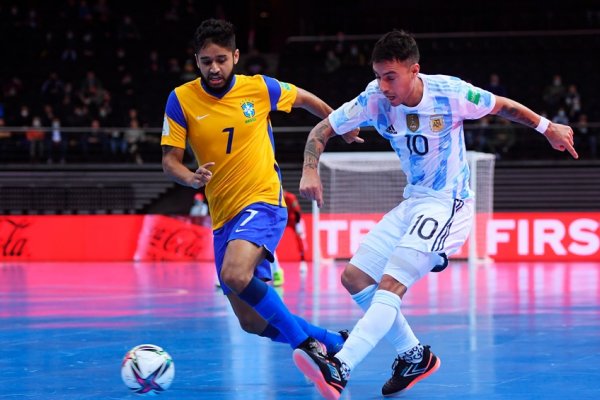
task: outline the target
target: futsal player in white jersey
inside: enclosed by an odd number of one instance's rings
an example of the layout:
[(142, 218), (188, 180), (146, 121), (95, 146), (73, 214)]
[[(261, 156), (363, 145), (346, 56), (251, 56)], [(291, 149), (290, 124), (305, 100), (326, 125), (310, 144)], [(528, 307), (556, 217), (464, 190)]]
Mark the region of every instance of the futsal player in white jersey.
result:
[[(493, 114), (535, 129), (545, 136), (554, 149), (570, 152), (574, 158), (579, 158), (573, 146), (573, 131), (569, 126), (553, 123), (516, 101), (495, 95), (455, 77), (420, 74), (418, 46), (413, 37), (402, 31), (392, 31), (380, 38), (372, 52), (372, 66), (376, 77), (359, 96), (334, 111), (311, 130), (305, 147), (303, 173), (300, 184), (300, 195), (322, 204), (322, 185), (317, 169), (319, 159), (329, 138), (361, 126), (372, 126), (389, 141), (399, 158), (408, 183), (404, 192), (405, 200), (387, 214), (367, 235), (343, 272), (342, 283), (365, 313), (355, 326), (340, 352), (333, 357), (320, 357), (301, 350), (294, 350), (294, 360), (298, 368), (315, 383), (320, 393), (327, 399), (339, 399), (351, 372), (384, 336), (391, 342), (398, 354), (394, 362), (392, 376), (383, 386), (382, 395), (392, 395), (410, 388), (418, 381), (430, 375), (440, 367), (440, 359), (417, 339), (401, 311), (402, 298), (410, 287), (429, 272), (443, 270), (448, 264), (447, 257), (458, 250), (467, 238), (473, 218), (473, 193), (469, 187), (469, 174), (462, 121)], [(356, 137), (355, 142), (363, 143), (362, 137)]]

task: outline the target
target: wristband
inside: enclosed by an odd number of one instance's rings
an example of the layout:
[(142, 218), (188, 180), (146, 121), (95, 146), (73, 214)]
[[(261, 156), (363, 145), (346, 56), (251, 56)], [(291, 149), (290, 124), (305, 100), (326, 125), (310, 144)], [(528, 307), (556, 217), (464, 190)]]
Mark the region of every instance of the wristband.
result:
[(540, 121), (535, 130), (543, 134), (544, 134), (548, 127), (550, 123), (550, 122), (547, 118), (543, 117), (541, 117)]

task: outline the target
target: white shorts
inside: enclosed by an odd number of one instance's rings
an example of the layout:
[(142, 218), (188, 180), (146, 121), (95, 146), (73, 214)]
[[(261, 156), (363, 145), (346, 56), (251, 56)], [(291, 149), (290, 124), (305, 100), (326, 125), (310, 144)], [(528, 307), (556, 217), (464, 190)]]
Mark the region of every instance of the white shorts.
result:
[[(395, 277), (407, 275), (393, 269), (406, 268), (397, 262), (393, 263), (388, 262), (393, 253), (398, 254), (399, 248), (407, 248), (431, 255), (430, 262), (426, 262), (421, 258), (420, 265), (414, 265), (409, 269), (418, 268), (418, 276), (415, 280), (423, 276), (435, 266), (434, 261), (440, 259), (439, 254), (443, 253), (448, 256), (456, 252), (465, 242), (470, 232), (473, 216), (473, 199), (442, 199), (430, 197), (410, 197), (386, 214), (364, 238), (350, 263), (369, 275), (378, 283), (384, 273)], [(398, 280), (408, 287), (415, 282), (406, 282), (410, 279)]]

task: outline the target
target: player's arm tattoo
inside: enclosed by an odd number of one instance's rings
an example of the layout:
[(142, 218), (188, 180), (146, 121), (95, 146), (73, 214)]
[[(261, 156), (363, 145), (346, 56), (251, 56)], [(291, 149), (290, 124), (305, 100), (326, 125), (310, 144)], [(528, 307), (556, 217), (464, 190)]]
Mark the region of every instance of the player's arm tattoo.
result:
[(500, 108), (496, 115), (507, 119), (511, 121), (519, 123), (527, 126), (533, 128), (537, 127), (537, 122), (531, 118), (531, 114), (536, 115), (530, 110), (521, 104), (511, 100), (508, 100), (506, 104)]
[(311, 169), (317, 169), (320, 156), (324, 150), (327, 142), (332, 132), (327, 120), (324, 120), (319, 123), (311, 132), (307, 141), (304, 152), (304, 162), (303, 167)]
[(163, 156), (167, 155), (175, 149), (173, 146), (166, 145), (162, 145), (162, 152)]

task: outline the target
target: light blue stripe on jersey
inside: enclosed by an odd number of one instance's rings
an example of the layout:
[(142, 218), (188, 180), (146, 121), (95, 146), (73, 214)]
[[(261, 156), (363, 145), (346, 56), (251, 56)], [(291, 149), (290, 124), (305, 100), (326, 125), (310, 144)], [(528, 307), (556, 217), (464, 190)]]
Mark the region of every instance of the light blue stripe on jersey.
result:
[(414, 185), (418, 184), (424, 181), (424, 179), (426, 176), (425, 171), (422, 165), (424, 163), (424, 159), (421, 155), (415, 154), (409, 155), (410, 175), (412, 178), (410, 183)]
[(468, 162), (462, 162), (465, 161), (464, 143), (464, 134), (462, 126), (461, 128), (459, 138), (459, 152), (458, 156), (461, 164), (463, 164), (463, 168), (458, 172), (454, 179), (453, 186), (453, 192), (452, 194), (453, 198), (465, 198), (469, 197), (469, 169)]
[(446, 185), (448, 166), (448, 160), (451, 155), (452, 149), (452, 137), (451, 133), (452, 125), (452, 114), (444, 114), (443, 115), (444, 110), (451, 110), (451, 106), (448, 97), (435, 97), (433, 101), (434, 103), (434, 112), (442, 114), (444, 117), (444, 128), (440, 133), (440, 142), (438, 147), (438, 151), (440, 155), (440, 163), (439, 167), (436, 171), (432, 186), (433, 190), (442, 190)]
[(167, 116), (178, 124), (185, 129), (187, 129), (187, 125), (185, 117), (182, 108), (175, 92), (175, 90), (172, 90), (168, 98), (165, 112)]
[[(470, 187), (469, 184), (469, 180), (470, 172), (468, 162), (466, 161), (462, 170), (459, 176), (462, 180), (461, 184), (462, 188), (459, 198), (465, 198), (469, 197), (469, 191)], [(461, 133), (459, 136), (460, 153), (459, 154), (461, 161), (465, 159), (466, 155), (463, 150), (465, 149), (464, 142), (464, 127), (461, 127)], [(455, 185), (455, 190), (459, 186)]]
[(428, 88), (433, 92), (437, 92), (446, 94), (453, 93), (459, 93), (461, 89), (461, 80), (457, 78), (445, 76), (447, 78), (451, 78), (448, 80), (444, 79), (444, 80), (429, 79), (427, 82), (428, 84)]
[(376, 124), (376, 129), (380, 132), (384, 132), (392, 123), (388, 118), (391, 108), (391, 103), (385, 99), (378, 99), (378, 114)]
[(268, 90), (270, 101), (271, 111), (277, 111), (277, 105), (279, 101), (281, 94), (281, 87), (279, 83), (276, 79), (269, 77), (263, 75), (262, 77), (266, 84)]
[(483, 104), (487, 107), (488, 107), (491, 105), (492, 101), (492, 93), (488, 92), (481, 92), (481, 99), (483, 100)]

